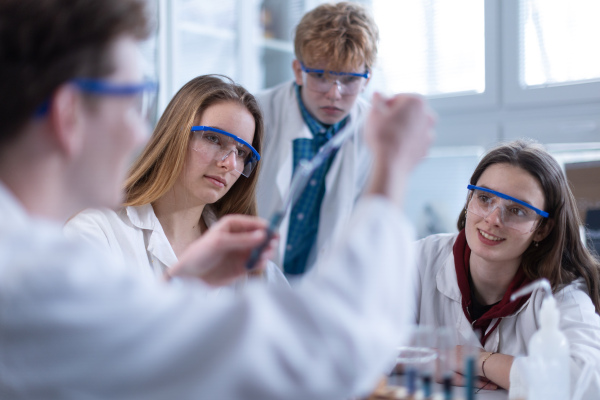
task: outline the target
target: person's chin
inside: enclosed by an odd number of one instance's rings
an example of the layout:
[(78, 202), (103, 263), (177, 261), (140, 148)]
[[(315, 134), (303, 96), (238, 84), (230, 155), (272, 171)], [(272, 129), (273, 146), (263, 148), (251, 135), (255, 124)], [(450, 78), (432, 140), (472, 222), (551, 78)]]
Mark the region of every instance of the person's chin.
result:
[(324, 111), (326, 110), (321, 109), (319, 114), (319, 118), (320, 122), (324, 124), (331, 125), (335, 124), (343, 120), (347, 115), (348, 114), (341, 110), (338, 112)]

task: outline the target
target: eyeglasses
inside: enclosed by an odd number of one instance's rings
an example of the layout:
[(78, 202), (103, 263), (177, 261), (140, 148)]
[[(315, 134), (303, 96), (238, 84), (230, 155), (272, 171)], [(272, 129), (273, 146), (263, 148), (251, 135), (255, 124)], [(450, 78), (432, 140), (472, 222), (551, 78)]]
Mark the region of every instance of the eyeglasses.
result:
[[(74, 85), (83, 92), (95, 95), (126, 97), (134, 96), (136, 99), (136, 110), (142, 118), (149, 120), (155, 111), (157, 86), (156, 82), (148, 81), (132, 84), (119, 84), (103, 80), (82, 78), (70, 80), (70, 83)], [(48, 111), (50, 107), (50, 100), (46, 100), (35, 112), (35, 117), (43, 117)]]
[(190, 132), (197, 132), (194, 144), (192, 149), (213, 159), (224, 161), (233, 153), (234, 170), (248, 178), (260, 159), (259, 153), (248, 143), (242, 139), (232, 134), (217, 128), (206, 126), (193, 126)]
[(499, 217), (503, 225), (522, 234), (533, 232), (536, 226), (536, 222), (540, 217), (544, 218), (548, 218), (549, 214), (523, 201), (508, 195), (489, 189), (472, 185), (466, 186), (471, 192), (471, 196), (468, 202), (467, 211), (482, 218), (488, 218), (497, 208), (499, 211)]
[(303, 63), (300, 63), (301, 69), (304, 73), (304, 83), (309, 89), (319, 93), (326, 93), (330, 91), (331, 88), (335, 83), (341, 95), (355, 95), (361, 90), (363, 81), (362, 79), (368, 79), (370, 73), (367, 71), (363, 73), (347, 72), (342, 72), (318, 69), (307, 68)]

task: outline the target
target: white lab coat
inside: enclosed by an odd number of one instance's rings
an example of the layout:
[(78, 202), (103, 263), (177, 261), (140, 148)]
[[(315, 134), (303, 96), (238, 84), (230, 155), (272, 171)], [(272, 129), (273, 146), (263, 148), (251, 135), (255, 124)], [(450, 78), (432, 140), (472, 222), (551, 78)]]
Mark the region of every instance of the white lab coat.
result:
[[(299, 107), (293, 82), (287, 82), (260, 93), (256, 97), (262, 109), (265, 122), (265, 137), (261, 159), (262, 164), (257, 194), (259, 216), (267, 219), (282, 206), (283, 199), (287, 192), (291, 181), (293, 169), (293, 140), (299, 138), (314, 138), (303, 119)], [(340, 235), (348, 221), (357, 199), (365, 186), (371, 162), (370, 152), (364, 142), (361, 123), (360, 128), (354, 130), (352, 137), (338, 150), (325, 179), (326, 191), (322, 203), (317, 238), (307, 262), (307, 267), (311, 268), (316, 262), (328, 252), (336, 238)], [(279, 248), (274, 260), (282, 268), (289, 224), (290, 209), (281, 224)], [(349, 115), (349, 122), (364, 119), (369, 109), (369, 104), (359, 96)], [(326, 265), (319, 263), (321, 267)]]
[[(150, 203), (140, 206), (128, 206), (115, 211), (107, 209), (88, 209), (76, 215), (65, 224), (64, 232), (67, 237), (82, 238), (97, 246), (102, 250), (113, 255), (118, 261), (142, 276), (147, 277), (162, 277), (165, 271), (177, 263), (177, 258)], [(268, 284), (288, 286), (287, 281), (280, 270), (273, 263), (269, 263), (263, 274), (263, 278)], [(208, 228), (218, 220), (211, 207), (207, 205), (201, 215)], [(243, 279), (230, 287), (239, 289), (245, 285), (247, 280)], [(211, 292), (218, 292), (223, 291), (216, 289)]]
[[(456, 332), (458, 345), (470, 344), (480, 346), (462, 309), (460, 290), (458, 286), (452, 249), (458, 234), (440, 234), (430, 236), (417, 242), (416, 251), (418, 271), (416, 320), (419, 324), (436, 327), (445, 326)], [(571, 354), (571, 387), (573, 392), (585, 360), (595, 362), (595, 376), (585, 398), (590, 399), (600, 399), (600, 387), (597, 380), (600, 376), (600, 319), (588, 294), (583, 279), (578, 279), (560, 290), (555, 296), (560, 313), (560, 328), (569, 341)], [(513, 363), (510, 373), (511, 388), (509, 392), (510, 399), (527, 397), (526, 360), (527, 349), (530, 338), (539, 329), (539, 314), (544, 294), (543, 290), (536, 290), (522, 307), (511, 316), (503, 318), (497, 328), (488, 338), (485, 345), (485, 351), (497, 352), (517, 357)], [(490, 323), (490, 328), (495, 325), (496, 319)]]
[(185, 280), (170, 285), (155, 279), (141, 279), (127, 268), (115, 267), (103, 253), (86, 243), (65, 238), (59, 224), (29, 217), (4, 186), (0, 184), (0, 360), (0, 399), (17, 399), (181, 399), (284, 399), (289, 400), (344, 399), (370, 391), (387, 366), (392, 350), (401, 338), (410, 317), (410, 308), (396, 305), (410, 303), (413, 296), (409, 283), (404, 277), (411, 274), (414, 265), (407, 221), (388, 200), (377, 197), (364, 198), (358, 205), (349, 230), (330, 257), (326, 274), (309, 276), (294, 289), (250, 284), (243, 293), (221, 297), (218, 302), (207, 302), (198, 282)]

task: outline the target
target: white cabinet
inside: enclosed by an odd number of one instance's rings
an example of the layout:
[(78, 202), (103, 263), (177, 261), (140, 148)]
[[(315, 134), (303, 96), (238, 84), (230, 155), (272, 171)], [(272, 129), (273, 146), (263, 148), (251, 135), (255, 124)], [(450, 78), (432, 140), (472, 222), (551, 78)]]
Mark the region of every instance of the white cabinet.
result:
[(291, 62), (294, 58), (293, 43), (293, 32), (302, 15), (308, 10), (322, 2), (321, 0), (159, 0), (159, 60), (159, 78), (161, 85), (159, 107), (161, 111), (181, 86), (198, 75), (216, 73), (228, 76), (244, 86), (252, 92), (271, 86), (292, 78)]

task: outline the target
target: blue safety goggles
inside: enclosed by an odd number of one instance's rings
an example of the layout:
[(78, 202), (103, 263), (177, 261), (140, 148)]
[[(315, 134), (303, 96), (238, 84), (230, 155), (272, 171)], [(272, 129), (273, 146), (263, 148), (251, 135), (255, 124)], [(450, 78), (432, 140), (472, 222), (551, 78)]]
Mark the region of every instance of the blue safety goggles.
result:
[[(99, 79), (78, 78), (68, 81), (83, 92), (98, 95), (123, 97), (130, 96), (139, 96), (139, 111), (143, 118), (148, 118), (150, 112), (154, 106), (154, 101), (158, 86), (156, 82), (148, 81), (132, 84), (120, 84)], [(47, 100), (36, 109), (34, 117), (41, 117), (45, 116), (49, 109), (51, 100)]]
[(202, 135), (199, 137), (200, 141), (193, 147), (196, 151), (204, 153), (221, 160), (225, 160), (233, 151), (235, 154), (235, 170), (248, 178), (251, 174), (261, 157), (251, 144), (241, 138), (226, 131), (210, 126), (193, 126), (190, 132), (202, 132)]
[(302, 71), (308, 73), (323, 74), (327, 74), (337, 76), (348, 76), (359, 77), (367, 79), (369, 78), (370, 74), (368, 70), (363, 73), (350, 72), (330, 71), (332, 70), (315, 69), (306, 67), (301, 61), (300, 63)]
[(532, 210), (537, 214), (545, 218), (549, 218), (549, 213), (539, 209), (523, 201), (508, 195), (486, 188), (480, 187), (470, 184), (466, 187), (470, 190), (476, 190), (489, 193), (501, 198), (512, 201), (523, 206), (528, 208)]

